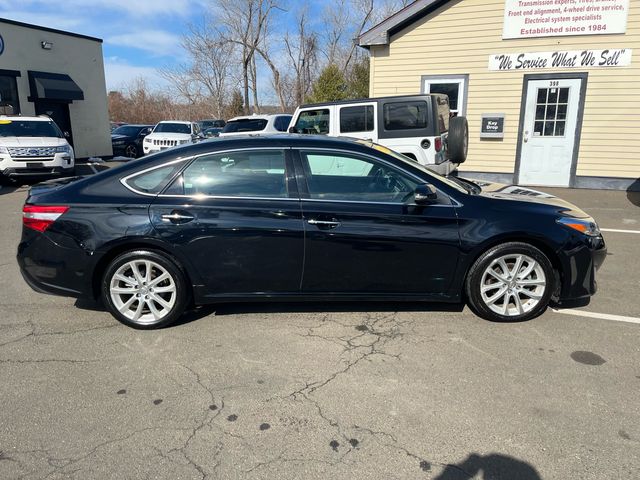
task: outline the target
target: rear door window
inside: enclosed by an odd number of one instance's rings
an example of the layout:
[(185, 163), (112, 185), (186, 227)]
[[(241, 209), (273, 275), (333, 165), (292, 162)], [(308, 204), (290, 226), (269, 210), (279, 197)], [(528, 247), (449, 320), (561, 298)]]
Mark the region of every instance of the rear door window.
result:
[(317, 109), (315, 110), (307, 110), (300, 112), (294, 127), (295, 133), (308, 134), (329, 134), (330, 128), (330, 109)]
[(383, 109), (384, 129), (388, 131), (400, 130), (423, 129), (427, 127), (428, 121), (428, 107), (426, 101), (408, 101), (404, 102), (391, 102), (383, 104)]
[(374, 131), (374, 109), (373, 105), (360, 105), (356, 106), (344, 107), (340, 109), (340, 133), (365, 132)]
[(243, 150), (242, 151), (219, 153), (203, 156), (197, 159), (185, 169), (182, 175), (178, 177), (165, 193), (171, 195), (241, 197), (282, 198), (289, 197), (286, 186), (284, 150)]

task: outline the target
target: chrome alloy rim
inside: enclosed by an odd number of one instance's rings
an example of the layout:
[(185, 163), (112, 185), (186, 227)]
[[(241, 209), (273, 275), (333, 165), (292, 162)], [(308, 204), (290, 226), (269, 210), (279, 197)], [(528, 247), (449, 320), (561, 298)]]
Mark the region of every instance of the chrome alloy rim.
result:
[(171, 312), (176, 300), (176, 285), (173, 278), (166, 269), (157, 263), (149, 260), (133, 260), (122, 265), (111, 278), (110, 287), (110, 296), (113, 303), (120, 313), (133, 322), (143, 325), (155, 324)]
[(540, 264), (530, 257), (522, 254), (508, 254), (493, 260), (482, 275), (480, 291), (483, 302), (495, 313), (505, 316), (515, 316), (522, 315), (530, 311), (538, 305), (546, 289), (546, 280), (544, 272)]

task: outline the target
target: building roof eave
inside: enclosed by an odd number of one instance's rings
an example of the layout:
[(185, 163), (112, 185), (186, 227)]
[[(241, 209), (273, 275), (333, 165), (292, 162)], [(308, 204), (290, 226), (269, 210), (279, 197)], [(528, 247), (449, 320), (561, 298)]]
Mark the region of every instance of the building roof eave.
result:
[(420, 19), (451, 0), (417, 0), (402, 9), (373, 27), (359, 36), (357, 40), (358, 46), (368, 49), (372, 46), (383, 45), (389, 44), (391, 35)]

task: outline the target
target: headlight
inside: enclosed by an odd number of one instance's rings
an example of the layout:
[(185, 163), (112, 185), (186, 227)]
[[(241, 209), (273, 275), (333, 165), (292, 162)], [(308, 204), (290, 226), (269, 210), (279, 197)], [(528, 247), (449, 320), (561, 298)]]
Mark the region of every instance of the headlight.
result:
[(56, 147), (56, 153), (70, 153), (71, 149), (70, 149), (69, 145), (64, 145)]
[(600, 236), (600, 231), (597, 224), (594, 219), (590, 218), (581, 219), (577, 218), (567, 217), (561, 217), (556, 221), (560, 224), (570, 228), (588, 236)]
[(189, 140), (180, 140), (180, 144), (186, 144), (190, 142)]
[(9, 152), (7, 148), (2, 146), (0, 146), (0, 154), (9, 154)]
[(144, 139), (144, 143), (152, 143), (152, 139), (148, 138), (145, 137)]
[(112, 142), (112, 144), (116, 146), (123, 145), (125, 144), (125, 141), (121, 140), (117, 141)]

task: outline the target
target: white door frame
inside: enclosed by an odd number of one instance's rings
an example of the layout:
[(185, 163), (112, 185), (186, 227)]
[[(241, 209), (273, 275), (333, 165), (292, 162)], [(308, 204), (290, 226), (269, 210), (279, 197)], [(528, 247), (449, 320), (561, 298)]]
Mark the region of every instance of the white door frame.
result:
[(588, 76), (588, 72), (579, 72), (575, 73), (559, 73), (537, 74), (525, 74), (523, 81), (522, 99), (521, 100), (517, 147), (514, 177), (514, 184), (519, 184), (520, 171), (523, 139), (525, 128), (526, 107), (529, 83), (530, 81), (541, 80), (568, 79), (578, 79), (582, 80), (579, 94), (579, 100), (572, 159), (570, 172), (569, 187), (574, 187), (576, 174), (578, 157), (583, 119)]

